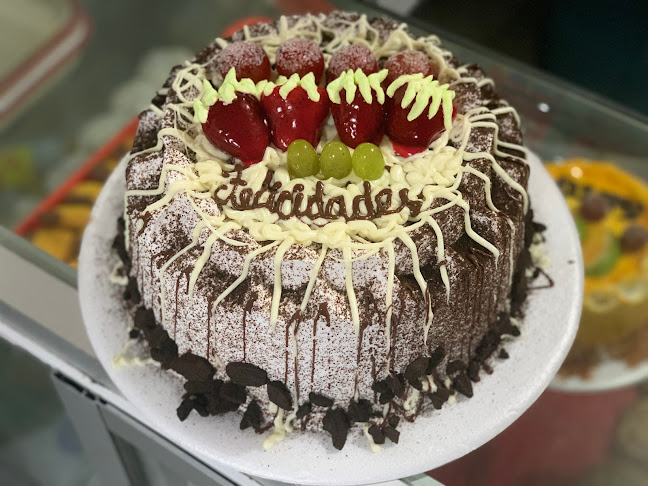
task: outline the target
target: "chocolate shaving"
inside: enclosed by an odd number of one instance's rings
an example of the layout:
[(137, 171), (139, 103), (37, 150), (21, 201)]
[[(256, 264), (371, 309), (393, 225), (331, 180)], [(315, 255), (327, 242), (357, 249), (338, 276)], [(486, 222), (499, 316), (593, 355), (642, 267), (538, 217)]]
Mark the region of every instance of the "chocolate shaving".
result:
[(226, 373), (232, 381), (240, 385), (256, 387), (264, 385), (268, 382), (268, 377), (266, 371), (253, 364), (241, 362), (229, 362), (226, 367)]
[(501, 359), (507, 359), (509, 358), (509, 354), (508, 353), (505, 349), (501, 349), (498, 356)]
[(397, 427), (400, 421), (400, 417), (396, 415), (392, 415), (388, 417), (388, 424), (393, 427)]
[(267, 384), (267, 389), (269, 400), (280, 408), (287, 410), (292, 410), (292, 397), (290, 392), (284, 383), (280, 381), (272, 381)]

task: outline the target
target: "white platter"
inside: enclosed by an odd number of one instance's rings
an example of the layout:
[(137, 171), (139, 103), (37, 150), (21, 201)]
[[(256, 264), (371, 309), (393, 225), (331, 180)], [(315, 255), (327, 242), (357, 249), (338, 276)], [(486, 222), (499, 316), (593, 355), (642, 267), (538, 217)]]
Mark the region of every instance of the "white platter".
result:
[(591, 370), (591, 374), (586, 378), (578, 376), (566, 376), (556, 375), (549, 387), (554, 390), (581, 393), (598, 392), (616, 389), (634, 385), (648, 378), (648, 360), (642, 361), (633, 366), (624, 361), (608, 358), (604, 359)]
[(240, 417), (231, 415), (203, 418), (194, 413), (183, 423), (176, 418), (176, 409), (183, 391), (180, 379), (153, 366), (130, 366), (117, 369), (111, 365), (113, 358), (123, 346), (131, 320), (123, 308), (121, 291), (107, 278), (118, 257), (111, 250), (111, 243), (116, 233), (116, 220), (123, 209), (125, 160), (111, 175), (95, 206), (83, 240), (79, 261), (79, 290), (82, 313), (90, 340), (98, 357), (116, 386), (156, 430), (202, 460), (217, 467), (223, 464), (252, 475), (298, 484), (337, 485), (374, 483), (412, 475), (438, 467), (464, 455), (493, 438), (520, 416), (538, 397), (549, 384), (563, 361), (573, 341), (579, 321), (582, 302), (583, 280), (582, 262), (577, 232), (572, 218), (559, 190), (536, 156), (529, 154), (531, 168), (530, 195), (536, 219), (547, 225), (546, 250), (551, 260), (548, 271), (555, 283), (554, 287), (531, 293), (526, 317), (521, 326), (522, 336), (506, 345), (510, 359), (495, 362), (493, 375), (482, 374), (482, 380), (474, 386), (474, 397), (470, 399), (459, 398), (456, 403), (400, 426), (400, 444), (384, 446), (380, 453), (372, 453), (364, 436), (351, 437), (342, 451), (333, 449), (328, 434), (294, 433), (267, 452), (262, 447), (264, 436), (239, 430)]

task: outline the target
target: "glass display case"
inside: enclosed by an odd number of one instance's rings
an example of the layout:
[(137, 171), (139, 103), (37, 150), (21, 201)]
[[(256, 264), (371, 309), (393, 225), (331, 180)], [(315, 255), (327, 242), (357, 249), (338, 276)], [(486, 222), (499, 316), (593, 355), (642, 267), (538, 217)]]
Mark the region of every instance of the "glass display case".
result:
[[(35, 86), (32, 99), (15, 108), (0, 130), (0, 348), (1, 424), (10, 414), (16, 417), (0, 428), (0, 478), (17, 476), (19, 484), (54, 484), (29, 472), (38, 467), (17, 444), (27, 436), (51, 453), (53, 463), (42, 466), (53, 471), (69, 461), (68, 476), (62, 475), (55, 484), (199, 484), (249, 485), (275, 484), (228, 468), (204, 463), (153, 429), (112, 384), (92, 351), (81, 319), (76, 288), (76, 251), (91, 205), (73, 207), (53, 217), (58, 223), (69, 218), (65, 232), (52, 229), (36, 238), (35, 226), (52, 206), (42, 201), (60, 202), (75, 181), (92, 179), (96, 192), (121, 153), (126, 151), (135, 126), (133, 121), (165, 79), (170, 67), (180, 62), (229, 27), (247, 17), (273, 17), (300, 9), (337, 7), (372, 14), (382, 13), (375, 5), (348, 1), (307, 3), (301, 6), (266, 0), (244, 0), (236, 2), (158, 1), (154, 8), (146, 2), (81, 2), (64, 2), (75, 22), (85, 21), (92, 31), (50, 75), (57, 79)], [(585, 394), (548, 390), (518, 421), (496, 438), (459, 460), (419, 477), (402, 479), (407, 484), (492, 485), (543, 484), (648, 484), (648, 442), (643, 431), (648, 425), (648, 383), (639, 380), (631, 386)], [(449, 33), (439, 32), (444, 44), (460, 59), (478, 63), (494, 79), (500, 94), (519, 110), (527, 146), (547, 162), (578, 157), (611, 161), (640, 179), (648, 180), (648, 124), (646, 119), (604, 99), (507, 58), (486, 51)], [(421, 19), (405, 18), (416, 34), (431, 32)], [(38, 439), (35, 428), (54, 442)], [(9, 369), (20, 370), (25, 376), (5, 372)]]

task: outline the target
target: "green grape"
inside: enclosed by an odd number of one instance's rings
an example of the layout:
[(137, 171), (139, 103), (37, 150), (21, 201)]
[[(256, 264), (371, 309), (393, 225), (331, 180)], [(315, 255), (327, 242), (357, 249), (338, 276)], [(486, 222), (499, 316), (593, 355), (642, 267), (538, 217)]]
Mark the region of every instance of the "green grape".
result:
[(324, 178), (328, 178), (332, 177), (338, 179), (342, 179), (350, 174), (352, 169), (352, 160), (350, 152), (348, 148), (344, 143), (338, 141), (328, 142), (323, 149), (320, 156), (320, 166)]
[(355, 150), (352, 157), (352, 162), (353, 170), (357, 176), (365, 180), (375, 180), (380, 178), (384, 171), (384, 158), (379, 148), (374, 144), (366, 142), (359, 145)]
[(308, 141), (301, 139), (297, 139), (290, 144), (287, 150), (287, 164), (290, 175), (295, 178), (301, 178), (317, 174), (320, 169), (318, 156), (314, 148)]

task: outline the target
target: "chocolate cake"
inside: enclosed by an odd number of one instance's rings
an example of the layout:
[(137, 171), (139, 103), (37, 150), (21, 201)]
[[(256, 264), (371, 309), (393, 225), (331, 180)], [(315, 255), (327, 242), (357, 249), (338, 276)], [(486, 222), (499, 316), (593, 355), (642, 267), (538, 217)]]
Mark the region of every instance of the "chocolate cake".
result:
[(193, 411), (204, 416), (238, 411), (241, 428), (267, 433), (266, 448), (294, 429), (330, 432), (335, 448), (342, 449), (350, 431), (361, 430), (373, 445), (399, 441), (399, 423), (443, 406), (459, 395), (471, 398), (482, 369), (493, 372), (486, 360), (508, 357), (501, 345), (503, 337), (517, 335), (531, 262), (528, 248), (541, 225), (534, 224), (526, 190), (529, 173), (517, 114), (496, 92), (492, 82), (477, 65), (463, 65), (432, 36), (416, 37), (402, 23), (338, 11), (329, 15), (282, 17), (277, 21), (244, 28), (228, 39), (217, 39), (184, 65), (176, 66), (148, 109), (142, 113), (126, 175), (125, 212), (115, 244), (130, 278), (125, 294), (134, 314), (133, 337), (147, 341), (153, 359), (186, 379), (186, 393), (177, 411), (181, 421)]

